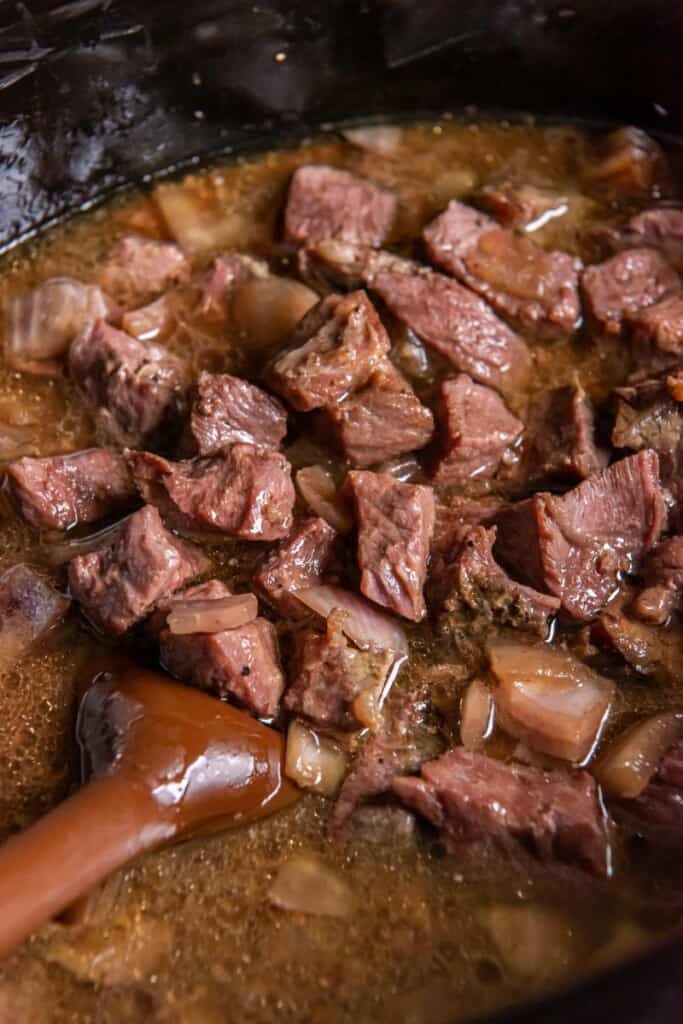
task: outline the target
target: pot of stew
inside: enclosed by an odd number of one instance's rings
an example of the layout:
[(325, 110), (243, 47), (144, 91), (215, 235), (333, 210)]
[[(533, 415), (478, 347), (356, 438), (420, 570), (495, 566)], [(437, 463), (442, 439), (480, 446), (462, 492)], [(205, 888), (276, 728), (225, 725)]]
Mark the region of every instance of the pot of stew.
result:
[(37, 2), (0, 4), (0, 950), (0, 1020), (18, 1024), (138, 1024), (464, 1022), (679, 1024), (683, 1019), (683, 393), (683, 13), (673, 2), (493, 2), (280, 2)]

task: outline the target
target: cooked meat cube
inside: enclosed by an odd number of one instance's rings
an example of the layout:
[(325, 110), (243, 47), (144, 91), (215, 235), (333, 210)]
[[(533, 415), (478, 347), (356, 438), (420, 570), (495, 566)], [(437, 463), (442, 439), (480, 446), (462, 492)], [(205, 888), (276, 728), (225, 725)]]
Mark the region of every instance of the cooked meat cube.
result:
[(678, 475), (683, 462), (683, 411), (680, 404), (671, 394), (675, 389), (675, 381), (663, 377), (641, 381), (635, 384), (616, 389), (615, 394), (617, 399), (615, 421), (611, 439), (616, 447), (637, 451), (651, 449), (657, 452), (660, 460), (660, 473), (662, 481), (669, 485)]
[(437, 501), (435, 509), (435, 525), (431, 547), (428, 579), (429, 601), (431, 606), (440, 607), (452, 588), (452, 568), (461, 549), (462, 543), (472, 527), (491, 524), (505, 503), (500, 498), (490, 497), (479, 499), (466, 498), (459, 495), (453, 495), (446, 501)]
[(276, 358), (269, 372), (269, 378), (274, 389), (284, 396), (298, 411), (308, 411), (333, 405), (366, 383), (374, 369), (384, 360), (390, 349), (390, 340), (372, 304), (364, 292), (356, 291), (344, 296), (332, 295), (322, 300), (302, 320), (293, 337), (291, 346)]
[(681, 280), (669, 263), (654, 249), (639, 248), (625, 250), (602, 263), (585, 269), (581, 281), (583, 299), (591, 316), (606, 333), (617, 334), (621, 331), (625, 316), (652, 305), (668, 294), (681, 289)]
[(350, 471), (346, 485), (355, 502), (358, 526), (358, 561), (361, 571), (360, 589), (364, 595), (379, 604), (413, 621), (419, 621), (426, 615), (422, 590), (426, 575), (429, 550), (434, 524), (434, 497), (430, 487), (399, 482), (390, 475), (361, 471)]
[(388, 360), (374, 371), (364, 387), (338, 404), (329, 407), (328, 412), (346, 459), (354, 466), (369, 466), (408, 452), (423, 448), (431, 439), (435, 427), (431, 411), (423, 406), (406, 380)]
[(656, 624), (664, 624), (669, 618), (674, 610), (680, 610), (683, 593), (683, 536), (673, 536), (661, 542), (648, 554), (641, 568), (641, 575), (646, 585), (636, 596), (631, 605), (630, 612), (639, 619)]
[(9, 492), (24, 519), (36, 529), (66, 529), (81, 523), (90, 523), (121, 511), (132, 504), (136, 491), (124, 458), (120, 453), (105, 448), (94, 448), (78, 452), (41, 458), (22, 458), (8, 466), (6, 479)]
[(609, 801), (609, 809), (618, 822), (632, 832), (644, 837), (657, 853), (678, 856), (683, 852), (683, 739), (666, 754), (653, 778), (642, 793), (633, 799), (613, 799)]
[(155, 344), (145, 344), (100, 320), (91, 330), (80, 335), (70, 348), (68, 362), (70, 374), (85, 401), (93, 407), (98, 434), (103, 441), (121, 445), (153, 445), (157, 439), (167, 441), (169, 430), (183, 407), (185, 391), (185, 373), (183, 363), (165, 349)]
[(628, 596), (612, 603), (603, 612), (592, 630), (593, 637), (599, 643), (618, 652), (627, 664), (640, 674), (652, 677), (663, 686), (679, 686), (683, 681), (683, 634), (679, 628), (666, 628), (643, 621), (637, 607), (630, 607), (627, 614), (625, 607), (628, 602)]
[(608, 459), (607, 452), (597, 447), (595, 441), (594, 410), (592, 404), (580, 387), (569, 385), (543, 392), (531, 404), (528, 415), (523, 458), (520, 467), (520, 472), (527, 483), (550, 478), (582, 480), (605, 467)]
[(198, 382), (192, 393), (192, 404), (189, 424), (181, 443), (182, 455), (209, 455), (226, 446), (237, 442), (278, 448), (287, 432), (287, 413), (281, 402), (247, 381), (227, 374), (210, 374), (205, 372), (200, 374)]
[(288, 710), (303, 714), (321, 726), (336, 728), (359, 728), (361, 723), (354, 713), (353, 704), (357, 697), (370, 691), (375, 699), (380, 697), (395, 658), (391, 651), (383, 650), (357, 650), (346, 638), (342, 630), (344, 612), (332, 612), (327, 621), (327, 629), (324, 635), (308, 631), (301, 639), (293, 681), (285, 696), (284, 704)]
[(484, 185), (476, 194), (476, 202), (505, 228), (524, 229), (529, 232), (538, 229), (550, 221), (566, 214), (569, 208), (569, 202), (567, 198), (549, 189), (506, 179)]
[(403, 802), (412, 807), (439, 829), (446, 848), (451, 854), (466, 854), (468, 847), (483, 848), (490, 847), (515, 859), (522, 859), (526, 851), (545, 863), (556, 861), (575, 863), (598, 875), (607, 875), (609, 870), (608, 841), (596, 783), (587, 772), (543, 771), (534, 767), (502, 762), (479, 753), (455, 747), (437, 760), (423, 765), (420, 777), (398, 778), (393, 783), (393, 789)]
[(631, 329), (633, 350), (639, 362), (651, 368), (673, 366), (683, 358), (683, 287), (681, 290), (665, 297), (656, 303), (626, 316), (626, 321)]
[(285, 236), (288, 241), (306, 243), (332, 238), (348, 242), (378, 246), (382, 244), (392, 225), (396, 210), (396, 198), (393, 193), (349, 172), (324, 165), (307, 165), (296, 170), (291, 180), (284, 217)]
[(38, 640), (63, 619), (70, 606), (69, 598), (58, 592), (47, 578), (27, 565), (19, 563), (0, 575), (0, 671), (7, 672), (31, 647)]
[(256, 279), (263, 279), (269, 277), (269, 269), (267, 263), (240, 252), (226, 252), (213, 260), (208, 269), (199, 277), (197, 283), (201, 294), (197, 306), (197, 312), (205, 316), (224, 319), (227, 312), (227, 301), (235, 289), (246, 282)]
[[(276, 714), (284, 687), (284, 678), (280, 667), (276, 635), (273, 625), (263, 618), (256, 619), (234, 629), (211, 633), (173, 634), (169, 628), (162, 629), (159, 638), (161, 663), (166, 670), (184, 682), (215, 693), (222, 698), (231, 697), (258, 716), (270, 717)], [(229, 596), (230, 592), (224, 584), (215, 579), (178, 594), (176, 600), (185, 602), (193, 600), (202, 601)], [(171, 599), (164, 610), (170, 611), (174, 603)]]
[(270, 449), (250, 444), (234, 444), (212, 455), (179, 462), (172, 462), (149, 452), (128, 452), (127, 457), (135, 482), (145, 501), (160, 508), (165, 519), (181, 529), (225, 533), (248, 540), (276, 540), (286, 536), (292, 525), (292, 513), (295, 497), (290, 464), (284, 456)]
[(443, 439), (443, 453), (435, 469), (434, 478), (439, 483), (462, 484), (474, 478), (481, 479), (493, 476), (510, 448), (521, 435), (524, 425), (509, 410), (501, 397), (491, 388), (476, 383), (466, 374), (461, 374), (442, 383), (440, 392)]
[(130, 516), (100, 549), (74, 558), (69, 565), (69, 583), (72, 594), (89, 620), (105, 633), (122, 634), (153, 611), (156, 604), (192, 578), (205, 572), (209, 566), (208, 561), (198, 548), (179, 539), (165, 529), (156, 508), (146, 506)]
[(683, 274), (683, 207), (657, 207), (637, 214), (628, 221), (628, 237), (637, 239), (636, 243), (657, 248), (678, 271)]
[(469, 648), (472, 638), (478, 640), (495, 625), (507, 625), (537, 634), (544, 638), (548, 638), (552, 618), (559, 612), (560, 602), (557, 598), (534, 590), (511, 579), (497, 563), (492, 552), (497, 532), (495, 527), (474, 526), (466, 533), (449, 573), (450, 591), (444, 603), (441, 624), (454, 638), (460, 650)]
[(295, 619), (307, 616), (306, 610), (293, 595), (297, 591), (320, 582), (332, 559), (337, 534), (323, 518), (309, 518), (296, 525), (290, 534), (262, 563), (253, 579), (254, 589), (284, 616)]
[(538, 328), (546, 335), (561, 336), (574, 330), (579, 320), (578, 274), (582, 264), (565, 252), (547, 252), (529, 239), (499, 227), (495, 221), (471, 207), (452, 199), (444, 212), (428, 225), (423, 236), (430, 259), (438, 266), (459, 279), (487, 300), (497, 312), (516, 321), (524, 328)]
[(496, 552), (505, 564), (536, 588), (559, 597), (564, 611), (574, 619), (585, 620), (594, 617), (606, 603), (616, 588), (620, 572), (629, 570), (657, 541), (665, 523), (665, 502), (659, 479), (659, 465), (656, 453), (648, 450), (615, 463), (561, 496), (538, 493), (501, 511), (497, 518), (498, 532)]
[(114, 246), (98, 275), (98, 282), (101, 288), (123, 306), (130, 309), (144, 304), (170, 286), (188, 280), (190, 271), (189, 263), (181, 248), (175, 244), (137, 236), (121, 238)]
[(668, 185), (670, 174), (666, 158), (660, 146), (642, 130), (628, 125), (610, 133), (600, 142), (598, 159), (587, 167), (587, 176), (590, 181), (602, 183), (617, 192), (629, 194), (648, 193), (656, 187), (660, 189)]

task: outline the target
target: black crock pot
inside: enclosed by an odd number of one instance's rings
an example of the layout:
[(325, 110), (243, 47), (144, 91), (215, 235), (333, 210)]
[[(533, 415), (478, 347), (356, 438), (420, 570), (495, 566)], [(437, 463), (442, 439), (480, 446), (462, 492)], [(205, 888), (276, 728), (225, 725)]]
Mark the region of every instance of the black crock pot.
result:
[[(417, 0), (140, 0), (0, 1), (0, 247), (7, 247), (56, 220), (119, 189), (219, 153), (253, 149), (359, 118), (481, 110), (574, 118), (594, 122), (635, 123), (662, 137), (683, 135), (683, 5), (680, 0)], [(683, 942), (680, 938), (551, 1000), (519, 1008), (495, 1018), (501, 1024), (683, 1024)]]

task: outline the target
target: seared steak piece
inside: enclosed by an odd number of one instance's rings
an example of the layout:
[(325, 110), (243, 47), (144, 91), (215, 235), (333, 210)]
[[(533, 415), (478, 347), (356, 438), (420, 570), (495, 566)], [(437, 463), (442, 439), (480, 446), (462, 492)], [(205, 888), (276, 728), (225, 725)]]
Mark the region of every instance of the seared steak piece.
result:
[(548, 638), (552, 618), (560, 611), (560, 599), (525, 586), (511, 579), (497, 563), (493, 554), (496, 532), (496, 527), (473, 526), (465, 536), (449, 573), (451, 590), (444, 603), (441, 625), (452, 634), (461, 650), (469, 645), (472, 639), (479, 640), (495, 625), (507, 625), (537, 634), (543, 638)]
[(463, 541), (470, 531), (471, 527), (491, 524), (505, 503), (500, 498), (490, 497), (479, 499), (466, 498), (459, 495), (453, 495), (446, 501), (437, 501), (435, 508), (435, 524), (431, 547), (428, 580), (428, 599), (431, 607), (440, 607), (452, 588), (452, 569), (461, 548)]
[(129, 236), (122, 239), (115, 244), (98, 275), (98, 285), (124, 307), (129, 309), (144, 304), (170, 286), (188, 281), (191, 267), (181, 248), (176, 244), (138, 236)]
[(390, 349), (390, 340), (372, 304), (364, 292), (356, 291), (344, 296), (330, 295), (311, 309), (296, 329), (290, 347), (276, 358), (268, 372), (269, 383), (297, 410), (306, 411), (332, 406), (366, 383), (374, 369), (383, 362)]
[(626, 126), (610, 133), (600, 141), (597, 159), (588, 165), (586, 171), (589, 181), (601, 183), (616, 193), (632, 194), (651, 193), (655, 187), (660, 191), (670, 185), (670, 173), (666, 156), (658, 143), (642, 130), (632, 126)]
[(455, 747), (437, 760), (422, 765), (420, 777), (395, 778), (392, 788), (397, 796), (439, 829), (443, 843), (451, 854), (466, 854), (469, 847), (490, 847), (515, 859), (529, 853), (544, 862), (560, 861), (579, 865), (599, 877), (609, 873), (608, 842), (604, 818), (595, 781), (586, 771), (542, 771), (535, 767), (500, 762), (483, 754)]
[(549, 336), (563, 336), (573, 331), (579, 323), (578, 275), (581, 268), (580, 261), (566, 253), (546, 251), (524, 236), (502, 228), (489, 216), (453, 199), (444, 211), (424, 229), (423, 237), (430, 260), (467, 285), (487, 300), (498, 313), (512, 319), (524, 328), (538, 330)]
[(382, 244), (393, 223), (397, 202), (393, 193), (347, 171), (324, 165), (307, 165), (297, 169), (291, 179), (284, 216), (285, 240), (301, 243), (310, 243), (329, 238), (350, 242), (378, 246)]
[(180, 529), (226, 533), (247, 540), (274, 540), (284, 538), (291, 528), (295, 494), (290, 465), (286, 457), (270, 449), (252, 444), (235, 444), (208, 456), (177, 462), (172, 462), (149, 452), (129, 451), (126, 456), (136, 484), (144, 500), (159, 507), (166, 519)]
[(560, 598), (563, 610), (574, 619), (585, 620), (594, 617), (607, 602), (617, 585), (620, 572), (631, 568), (657, 541), (665, 523), (665, 502), (659, 479), (659, 465), (656, 453), (648, 450), (615, 463), (560, 497), (542, 492), (506, 508), (497, 516), (498, 534), (496, 552), (503, 562), (534, 587)]
[(441, 417), (443, 436), (443, 452), (434, 472), (435, 481), (448, 484), (463, 484), (472, 479), (483, 479), (494, 475), (509, 449), (522, 433), (524, 425), (511, 413), (501, 397), (491, 388), (476, 383), (466, 374), (459, 374), (454, 378), (443, 382), (440, 389)]
[(664, 376), (643, 381), (616, 389), (616, 414), (611, 440), (615, 447), (633, 450), (653, 449), (659, 455), (661, 480), (669, 486), (678, 478), (680, 469), (683, 465), (683, 409), (675, 396), (678, 392), (678, 378)]
[(336, 611), (328, 617), (326, 633), (308, 632), (300, 639), (293, 681), (285, 696), (284, 704), (288, 710), (302, 714), (321, 726), (336, 728), (359, 728), (360, 723), (353, 710), (353, 703), (358, 696), (371, 691), (374, 698), (379, 698), (395, 658), (391, 651), (372, 650), (366, 651), (356, 649), (346, 638), (343, 632), (343, 612)]
[(520, 474), (527, 484), (548, 478), (578, 480), (584, 479), (605, 467), (609, 454), (596, 446), (594, 409), (591, 402), (580, 387), (569, 385), (544, 392), (535, 399), (529, 408), (523, 458), (520, 465)]
[(184, 404), (186, 379), (183, 363), (165, 349), (155, 344), (145, 344), (100, 320), (92, 329), (81, 334), (71, 345), (68, 358), (69, 373), (84, 399), (93, 409), (98, 433), (104, 442), (110, 442), (120, 446), (151, 445), (158, 441), (166, 442)]
[(548, 222), (567, 213), (569, 208), (569, 203), (566, 197), (550, 189), (506, 179), (491, 182), (483, 186), (477, 193), (475, 198), (478, 205), (494, 217), (504, 228), (521, 229), (533, 231), (543, 226)]
[(589, 314), (606, 333), (617, 334), (621, 331), (625, 317), (656, 303), (665, 296), (681, 289), (681, 281), (675, 270), (656, 250), (647, 248), (624, 250), (601, 264), (588, 267), (584, 270), (581, 281), (582, 294)]
[(643, 621), (661, 625), (667, 621), (675, 609), (680, 611), (683, 592), (683, 536), (673, 536), (663, 541), (654, 548), (645, 559), (640, 573), (645, 585), (635, 597), (629, 609), (630, 613)]
[(337, 533), (323, 518), (308, 518), (295, 525), (292, 531), (262, 563), (253, 578), (254, 590), (284, 616), (295, 619), (306, 617), (308, 613), (302, 604), (293, 596), (297, 590), (315, 585), (320, 582), (332, 559)]
[(629, 238), (636, 238), (635, 244), (651, 246), (660, 250), (666, 258), (679, 272), (683, 274), (683, 207), (657, 207), (637, 214), (628, 221), (627, 231)]
[(69, 598), (58, 592), (49, 580), (29, 566), (19, 563), (10, 568), (0, 576), (0, 669), (6, 673), (28, 651), (33, 644), (64, 618), (70, 606)]
[(287, 432), (287, 413), (281, 402), (247, 381), (227, 374), (212, 374), (203, 372), (191, 394), (192, 402), (189, 424), (181, 442), (182, 455), (209, 455), (230, 444), (237, 443), (256, 444), (278, 449)]
[(158, 510), (148, 505), (131, 515), (100, 549), (74, 558), (69, 565), (69, 583), (71, 592), (87, 618), (103, 632), (120, 635), (151, 613), (157, 603), (194, 577), (207, 571), (210, 563), (198, 548), (177, 538), (163, 527)]
[(609, 801), (609, 809), (618, 822), (631, 832), (643, 836), (658, 853), (677, 856), (683, 853), (683, 740), (680, 740), (665, 756), (652, 780), (640, 795), (631, 799), (613, 799)]
[[(270, 717), (276, 714), (284, 687), (284, 678), (280, 667), (276, 633), (272, 624), (260, 617), (244, 625), (214, 633), (173, 634), (169, 628), (163, 628), (159, 636), (161, 665), (168, 671), (182, 681), (214, 693), (223, 698), (231, 697), (257, 716)], [(230, 596), (230, 590), (221, 582), (212, 580), (175, 595), (178, 601), (203, 601)], [(170, 600), (163, 609), (167, 613), (172, 609), (174, 601)]]
[(652, 623), (653, 617), (649, 621), (643, 621), (644, 617), (638, 605), (640, 594), (626, 612), (629, 597), (622, 597), (608, 606), (591, 629), (595, 641), (619, 653), (626, 663), (638, 673), (651, 677), (664, 686), (680, 686), (683, 681), (683, 634), (677, 626), (666, 628)]
[(229, 251), (215, 258), (207, 270), (196, 279), (200, 294), (195, 311), (212, 319), (224, 320), (227, 315), (227, 303), (233, 291), (242, 284), (255, 279), (263, 279), (269, 277), (269, 268), (265, 262), (254, 258), (245, 253)]
[(372, 374), (364, 387), (338, 404), (330, 406), (327, 410), (346, 460), (355, 466), (363, 467), (372, 465), (402, 454), (423, 448), (431, 439), (435, 427), (432, 412), (423, 406), (406, 380), (387, 359)]
[(345, 486), (354, 499), (358, 525), (358, 542), (357, 555), (361, 573), (360, 589), (365, 596), (396, 613), (414, 621), (421, 621), (426, 611), (422, 590), (425, 579), (435, 514), (433, 491), (428, 487), (399, 482), (390, 475), (361, 471), (350, 471)]
[(683, 287), (681, 290), (665, 297), (656, 303), (626, 316), (626, 321), (631, 329), (633, 350), (639, 362), (650, 369), (674, 366), (681, 361), (683, 354)]
[(80, 523), (90, 523), (123, 510), (134, 501), (136, 490), (124, 458), (121, 454), (110, 449), (94, 448), (78, 452), (41, 458), (23, 458), (8, 465), (6, 481), (9, 492), (24, 519), (37, 529), (66, 529)]

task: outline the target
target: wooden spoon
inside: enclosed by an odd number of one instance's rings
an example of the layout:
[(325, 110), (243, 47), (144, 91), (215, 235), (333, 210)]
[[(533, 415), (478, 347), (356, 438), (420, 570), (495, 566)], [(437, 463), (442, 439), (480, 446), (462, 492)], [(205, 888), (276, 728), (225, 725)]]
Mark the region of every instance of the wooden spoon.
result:
[(130, 667), (98, 675), (82, 700), (76, 725), (88, 784), (24, 832), (9, 839), (0, 849), (0, 956), (4, 956), (40, 926), (72, 904), (113, 871), (145, 851), (183, 837), (240, 825), (281, 809), (297, 799), (298, 790), (283, 777), (283, 739), (279, 733), (218, 700), (152, 672)]

